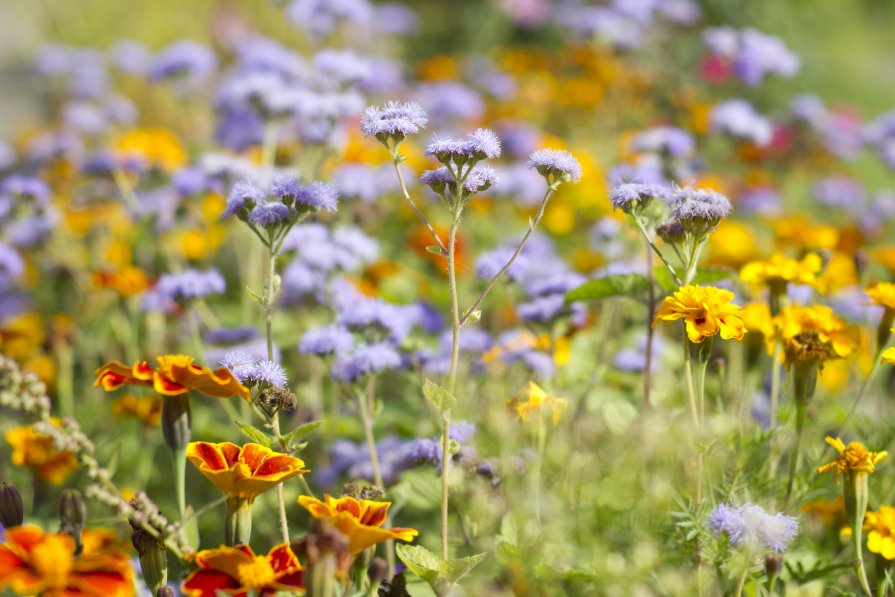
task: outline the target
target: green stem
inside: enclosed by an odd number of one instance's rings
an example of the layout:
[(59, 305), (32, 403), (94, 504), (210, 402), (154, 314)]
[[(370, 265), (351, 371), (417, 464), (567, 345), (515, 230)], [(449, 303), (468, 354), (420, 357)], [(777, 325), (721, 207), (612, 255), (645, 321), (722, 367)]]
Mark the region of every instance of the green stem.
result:
[(393, 158), (393, 163), (403, 195), (405, 199), (418, 217), (427, 228), (440, 250), (446, 255), (448, 250), (430, 222), (425, 215), (418, 207), (412, 199), (408, 191), (400, 168), (400, 164), (403, 160), (401, 155), (396, 152)]
[(780, 386), (781, 386), (781, 375), (782, 365), (780, 357), (781, 347), (779, 342), (775, 342), (771, 373), (770, 415), (769, 413), (770, 428), (773, 429), (777, 426), (778, 418)]
[(692, 359), (690, 347), (690, 342), (685, 329), (683, 338), (684, 358), (684, 368), (687, 393), (692, 418), (695, 426), (698, 430), (701, 425), (701, 418), (699, 413), (694, 381), (693, 374)]
[(363, 391), (357, 391), (356, 398), (359, 412), (362, 421), (367, 447), (370, 453), (370, 458), (375, 484), (381, 488), (385, 487), (381, 473), (380, 464), (375, 440), (374, 429), (374, 423), (367, 399)]
[(246, 499), (241, 499), (231, 498), (227, 500), (227, 508), (225, 526), (225, 537), (227, 546), (232, 546), (240, 544), (247, 545), (250, 543), (252, 526), (252, 503)]
[(745, 583), (748, 573), (748, 566), (745, 566), (742, 573), (739, 578), (738, 583), (734, 595), (736, 597), (741, 597), (744, 587)]
[(186, 456), (186, 448), (179, 448), (172, 450), (172, 454), (175, 480), (175, 487), (179, 512), (181, 521), (185, 519), (186, 513), (185, 484)]
[(632, 216), (635, 223), (648, 245), (659, 258), (671, 274), (672, 279), (679, 287), (685, 285), (685, 282), (680, 279), (675, 269), (658, 248), (653, 240), (650, 236), (640, 218)]
[(796, 409), (796, 438), (788, 468), (788, 474), (787, 489), (784, 504), (784, 512), (788, 509), (794, 483), (794, 479), (798, 468), (800, 457), (800, 452), (807, 411), (807, 404), (802, 400), (797, 400)]
[[(451, 305), (452, 337), (452, 348), (448, 390), (451, 395), (455, 396), (458, 365), (459, 360), (460, 316), (456, 276), (456, 237), (459, 224), (462, 186), (458, 184), (458, 194), (449, 232), (448, 255), (448, 274)], [(442, 452), (441, 485), (442, 500), (441, 507), (441, 536), (442, 560), (449, 560), (448, 531), (449, 505), (449, 487), (448, 483), (450, 454), (451, 409), (446, 409), (442, 416), (442, 431), (441, 446)]]

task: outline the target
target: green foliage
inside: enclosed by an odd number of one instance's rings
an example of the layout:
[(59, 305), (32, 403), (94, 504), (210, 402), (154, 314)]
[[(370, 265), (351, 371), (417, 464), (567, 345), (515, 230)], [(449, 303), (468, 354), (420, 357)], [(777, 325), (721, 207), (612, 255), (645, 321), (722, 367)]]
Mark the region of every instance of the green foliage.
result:
[(488, 554), (482, 553), (457, 559), (443, 560), (439, 559), (434, 553), (419, 545), (405, 545), (401, 544), (395, 547), (397, 555), (410, 571), (423, 580), (431, 587), (434, 593), (440, 597), (448, 594), (453, 586), (481, 562)]

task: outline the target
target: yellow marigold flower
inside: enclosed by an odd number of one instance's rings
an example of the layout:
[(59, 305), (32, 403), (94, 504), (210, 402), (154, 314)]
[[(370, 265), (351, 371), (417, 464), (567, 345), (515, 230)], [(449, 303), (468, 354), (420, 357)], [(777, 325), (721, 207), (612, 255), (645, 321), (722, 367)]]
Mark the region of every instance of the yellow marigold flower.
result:
[(740, 272), (740, 277), (743, 282), (758, 286), (769, 286), (773, 291), (784, 292), (788, 282), (807, 285), (814, 285), (823, 266), (823, 262), (819, 256), (813, 253), (808, 253), (801, 261), (793, 259), (781, 254), (774, 254), (766, 261), (753, 261), (745, 265)]
[(160, 425), (162, 406), (162, 399), (158, 398), (139, 398), (131, 394), (127, 394), (114, 400), (111, 404), (111, 410), (115, 417), (121, 419), (130, 418), (134, 418), (148, 426)]
[(757, 332), (764, 336), (773, 334), (772, 318), (769, 305), (765, 302), (751, 302), (742, 306), (740, 316), (746, 328), (750, 333)]
[(337, 499), (324, 493), (324, 501), (308, 496), (299, 496), (298, 503), (309, 511), (315, 518), (327, 521), (348, 538), (351, 553), (357, 555), (375, 544), (394, 539), (409, 542), (419, 535), (417, 530), (408, 528), (397, 528), (387, 529), (381, 528), (386, 520), (390, 503), (356, 499), (347, 495)]
[[(55, 448), (50, 437), (37, 433), (32, 425), (14, 427), (5, 433), (5, 438), (7, 442), (13, 449), (11, 460), (15, 466), (30, 468), (40, 478), (54, 485), (61, 485), (79, 465), (73, 453), (60, 451)], [(50, 422), (59, 428), (61, 422), (57, 419), (53, 418)]]
[(154, 371), (147, 361), (135, 362), (131, 368), (117, 361), (109, 362), (98, 369), (94, 386), (101, 387), (106, 391), (113, 391), (125, 385), (134, 385), (151, 386), (155, 391), (164, 396), (177, 396), (193, 390), (212, 397), (225, 398), (240, 396), (246, 400), (250, 400), (250, 391), (238, 381), (228, 369), (222, 367), (214, 371), (193, 364), (194, 358), (184, 355), (163, 355), (156, 358), (159, 365)]
[(864, 523), (864, 530), (867, 534), (867, 547), (870, 552), (878, 554), (888, 560), (895, 560), (895, 507), (889, 506), (881, 506), (878, 512), (866, 512)]
[(142, 269), (134, 266), (125, 266), (118, 270), (98, 272), (94, 273), (92, 280), (94, 288), (109, 288), (115, 291), (123, 297), (130, 297), (144, 292), (150, 285), (149, 277)]
[(788, 367), (794, 363), (805, 363), (816, 361), (822, 366), (825, 360), (849, 357), (861, 343), (857, 330), (835, 315), (832, 309), (826, 306), (815, 305), (806, 307), (796, 306), (784, 308), (773, 320), (774, 334), (767, 338), (767, 346), (769, 354), (773, 354), (775, 341), (782, 342), (784, 362)]
[(879, 305), (891, 310), (895, 310), (895, 284), (887, 282), (882, 282), (876, 284), (865, 291), (875, 305)]
[(48, 597), (66, 597), (76, 595), (87, 597), (127, 597), (135, 595), (132, 570), (128, 556), (121, 554), (86, 553), (75, 558), (75, 542), (68, 534), (46, 533), (35, 526), (22, 526), (6, 530), (5, 542), (0, 547), (0, 590), (8, 589), (19, 595), (40, 595)]
[(117, 153), (124, 157), (135, 157), (146, 161), (150, 166), (169, 171), (175, 170), (185, 165), (187, 158), (186, 152), (178, 137), (168, 130), (159, 128), (135, 128), (122, 135), (117, 141), (114, 146)]
[(266, 555), (256, 555), (250, 546), (244, 545), (199, 551), (191, 557), (197, 567), (183, 582), (181, 586), (183, 593), (189, 597), (215, 597), (219, 595), (238, 595), (243, 596), (250, 592), (260, 596), (274, 595), (283, 592), (290, 594), (304, 591), (302, 567), (298, 559), (288, 544), (284, 543), (273, 547)]
[(877, 260), (883, 265), (889, 269), (895, 271), (895, 246), (884, 246), (886, 247), (881, 247), (875, 250), (874, 254)]
[(259, 495), (284, 481), (308, 472), (302, 460), (285, 454), (275, 452), (259, 444), (248, 443), (241, 447), (235, 444), (227, 442), (215, 444), (206, 442), (193, 442), (187, 445), (187, 459), (210, 481), (223, 493), (230, 497), (251, 502)]
[(668, 322), (683, 319), (688, 337), (692, 343), (701, 343), (707, 338), (719, 333), (723, 339), (732, 339), (741, 340), (747, 331), (740, 316), (740, 307), (729, 302), (734, 299), (734, 294), (726, 290), (709, 286), (695, 286), (690, 285), (681, 287), (673, 296), (666, 297), (656, 313), (652, 326), (654, 327), (661, 321)]
[(551, 414), (551, 418), (554, 425), (559, 423), (568, 405), (568, 401), (565, 399), (549, 396), (546, 391), (534, 382), (530, 381), (528, 388), (528, 401), (516, 403), (513, 406), (520, 419), (524, 421), (529, 421), (534, 415), (538, 415), (543, 411), (550, 410)]
[(725, 220), (720, 222), (714, 234), (709, 237), (709, 262), (714, 265), (734, 267), (739, 267), (755, 258), (757, 254), (757, 248), (754, 231), (741, 222), (733, 220)]
[(840, 251), (835, 251), (831, 255), (824, 271), (820, 277), (816, 286), (817, 290), (823, 294), (827, 295), (842, 289), (854, 286), (860, 283), (855, 260), (853, 254)]
[(817, 468), (817, 473), (822, 474), (830, 470), (834, 470), (834, 479), (838, 479), (839, 474), (865, 474), (874, 473), (876, 465), (888, 455), (887, 451), (877, 452), (869, 452), (861, 442), (852, 442), (846, 445), (838, 438), (827, 436), (824, 440), (839, 452), (839, 456), (830, 462)]
[(824, 249), (831, 250), (837, 247), (840, 236), (839, 232), (834, 226), (812, 222), (803, 216), (795, 216), (787, 218), (778, 218), (773, 221), (774, 233), (780, 243), (784, 245), (788, 245), (800, 250), (819, 250)]
[(0, 323), (0, 354), (18, 360), (23, 360), (37, 353), (46, 338), (44, 319), (40, 314), (33, 312), (25, 312)]
[[(891, 347), (886, 349), (885, 349), (881, 355), (881, 364), (895, 364), (895, 347)], [(889, 331), (895, 333), (895, 328), (893, 328)]]

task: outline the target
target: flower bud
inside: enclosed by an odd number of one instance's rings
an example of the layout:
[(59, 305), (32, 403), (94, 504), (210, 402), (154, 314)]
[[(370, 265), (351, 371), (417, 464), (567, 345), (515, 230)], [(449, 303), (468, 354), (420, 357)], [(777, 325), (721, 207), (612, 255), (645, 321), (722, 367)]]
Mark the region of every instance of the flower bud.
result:
[(167, 555), (166, 546), (147, 533), (143, 528), (136, 528), (132, 536), (132, 542), (138, 553), (143, 579), (152, 592), (160, 595), (167, 582)]
[(372, 583), (379, 583), (386, 579), (389, 572), (388, 563), (383, 559), (375, 556), (370, 563), (367, 574)]
[(7, 529), (22, 525), (24, 520), (24, 512), (23, 501), (20, 492), (12, 485), (4, 482), (0, 484), (0, 524)]
[(187, 393), (176, 396), (166, 396), (163, 400), (161, 425), (165, 442), (172, 451), (185, 450), (191, 439), (191, 415), (189, 399)]
[(776, 553), (769, 553), (765, 559), (765, 570), (768, 578), (773, 578), (781, 571), (783, 558), (782, 554)]
[(156, 597), (174, 597), (175, 595), (174, 590), (170, 587), (164, 586), (160, 588), (156, 593)]
[(59, 505), (60, 525), (60, 532), (70, 535), (74, 539), (76, 547), (75, 554), (80, 554), (82, 550), (81, 536), (85, 525), (87, 513), (87, 508), (85, 500), (79, 491), (75, 489), (67, 489), (62, 492)]

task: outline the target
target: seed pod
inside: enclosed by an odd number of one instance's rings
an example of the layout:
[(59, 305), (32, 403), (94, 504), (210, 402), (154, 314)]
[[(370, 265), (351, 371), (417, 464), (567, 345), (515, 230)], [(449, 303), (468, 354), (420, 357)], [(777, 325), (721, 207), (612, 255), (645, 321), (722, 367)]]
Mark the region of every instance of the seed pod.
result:
[(0, 524), (7, 529), (22, 525), (24, 520), (24, 514), (23, 501), (20, 492), (12, 485), (4, 482), (0, 484)]

